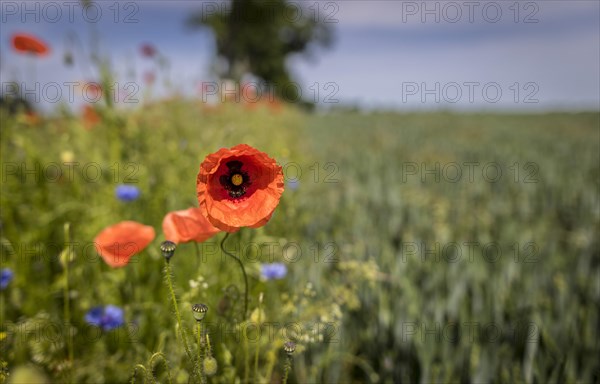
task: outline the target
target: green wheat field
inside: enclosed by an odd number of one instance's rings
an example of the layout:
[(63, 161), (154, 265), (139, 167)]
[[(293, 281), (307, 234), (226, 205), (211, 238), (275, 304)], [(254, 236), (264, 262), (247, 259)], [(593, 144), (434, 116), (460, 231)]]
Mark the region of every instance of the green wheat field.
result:
[[(599, 113), (493, 114), (352, 112), (343, 110), (309, 114), (287, 106), (277, 109), (224, 104), (209, 108), (197, 101), (174, 99), (129, 109), (97, 108), (98, 121), (90, 127), (78, 116), (64, 112), (38, 118), (1, 113), (1, 267), (13, 273), (1, 290), (0, 382), (15, 383), (283, 383), (600, 383), (600, 122)], [(269, 224), (257, 229), (245, 228), (230, 236), (224, 246), (244, 262), (250, 283), (249, 317), (243, 317), (243, 278), (237, 264), (219, 250), (223, 232), (201, 244), (180, 243), (170, 263), (183, 331), (193, 356), (198, 356), (197, 325), (190, 306), (201, 302), (209, 308), (201, 327), (208, 333), (217, 371), (212, 376), (198, 377), (199, 358), (190, 359), (182, 345), (165, 275), (165, 262), (159, 247), (165, 238), (160, 225), (167, 212), (197, 206), (196, 179), (201, 161), (212, 152), (244, 142), (274, 157), (283, 168), (287, 187)], [(157, 238), (123, 268), (112, 269), (97, 254), (92, 240), (105, 227), (129, 219), (154, 227)], [(124, 325), (105, 331), (85, 321), (90, 308), (112, 304), (123, 309)], [(269, 280), (261, 277), (261, 263), (282, 262), (288, 269), (285, 278)], [(140, 198), (126, 203), (115, 196), (116, 186), (130, 183), (140, 190)], [(296, 350), (288, 356), (282, 347), (286, 341), (296, 342)]]

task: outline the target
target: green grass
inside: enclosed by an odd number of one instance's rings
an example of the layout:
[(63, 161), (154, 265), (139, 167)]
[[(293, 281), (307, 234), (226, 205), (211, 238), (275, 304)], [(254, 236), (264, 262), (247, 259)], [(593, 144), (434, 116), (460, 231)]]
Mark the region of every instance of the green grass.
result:
[[(600, 130), (598, 113), (529, 115), (462, 114), (335, 113), (308, 115), (285, 108), (281, 113), (226, 104), (215, 111), (187, 101), (175, 100), (129, 111), (101, 110), (102, 123), (87, 131), (76, 116), (58, 116), (32, 126), (23, 119), (2, 114), (2, 265), (15, 271), (15, 279), (0, 294), (2, 305), (1, 355), (13, 377), (34, 366), (51, 382), (127, 382), (138, 363), (161, 382), (168, 380), (164, 364), (153, 353), (162, 352), (174, 382), (193, 380), (194, 367), (175, 335), (175, 321), (164, 276), (164, 262), (157, 247), (163, 239), (160, 223), (167, 212), (196, 205), (195, 180), (201, 160), (216, 149), (245, 142), (272, 155), (283, 165), (289, 180), (301, 172), (297, 190), (288, 187), (271, 221), (263, 228), (241, 230), (225, 244), (243, 259), (251, 281), (250, 319), (242, 319), (243, 279), (236, 264), (217, 250), (222, 233), (200, 246), (200, 259), (193, 244), (182, 244), (171, 261), (183, 324), (195, 354), (197, 347), (191, 303), (206, 303), (209, 309), (206, 321), (219, 371), (208, 382), (281, 382), (286, 362), (282, 344), (290, 338), (298, 342), (288, 382), (580, 382), (600, 381), (598, 325), (600, 321), (600, 201)], [(96, 254), (90, 242), (104, 227), (123, 220), (135, 220), (154, 227), (158, 238), (123, 269), (110, 269)], [(124, 307), (127, 326), (101, 335), (85, 323), (84, 315), (92, 306), (112, 303)], [(65, 318), (65, 271), (59, 259), (65, 241), (64, 224), (69, 222), (74, 259), (69, 266), (69, 325)], [(284, 280), (266, 282), (259, 280), (259, 264), (271, 260), (287, 262), (289, 274)], [(133, 180), (143, 193), (139, 200), (126, 204), (113, 197), (116, 184)], [(256, 332), (260, 293), (264, 296), (260, 336)], [(79, 162), (70, 176), (64, 160)], [(63, 178), (55, 178), (53, 162), (62, 167)], [(73, 362), (69, 357), (69, 328), (72, 332)], [(142, 368), (138, 368), (137, 382), (142, 382)]]

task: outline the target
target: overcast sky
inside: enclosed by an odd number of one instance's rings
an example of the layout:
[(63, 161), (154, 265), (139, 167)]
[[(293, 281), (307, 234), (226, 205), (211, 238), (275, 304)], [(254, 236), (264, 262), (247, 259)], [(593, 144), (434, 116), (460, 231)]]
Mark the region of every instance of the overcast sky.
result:
[[(599, 109), (600, 98), (600, 1), (418, 1), (311, 1), (295, 2), (304, 14), (331, 22), (335, 33), (335, 45), (329, 50), (315, 50), (312, 57), (294, 57), (289, 60), (290, 69), (302, 87), (304, 97), (327, 106), (337, 101), (371, 107), (391, 107), (403, 109), (472, 109), (495, 110), (528, 109), (537, 110), (562, 109), (570, 110)], [(212, 35), (209, 30), (190, 30), (183, 21), (192, 13), (221, 6), (218, 2), (167, 1), (103, 1), (86, 11), (73, 0), (36, 2), (2, 1), (1, 8), (0, 72), (4, 91), (8, 81), (31, 82), (33, 75), (38, 82), (42, 99), (53, 98), (56, 91), (42, 88), (53, 82), (61, 85), (61, 102), (68, 102), (68, 89), (63, 82), (95, 80), (97, 72), (89, 68), (92, 30), (100, 36), (100, 54), (110, 58), (121, 83), (133, 80), (143, 85), (143, 73), (153, 70), (155, 64), (139, 55), (140, 43), (151, 43), (170, 61), (169, 70), (158, 75), (158, 84), (169, 76), (179, 92), (190, 95), (199, 93), (199, 83), (211, 80), (210, 71), (214, 50)], [(26, 32), (39, 36), (52, 47), (52, 55), (37, 61), (17, 54), (10, 47), (10, 36), (18, 32)], [(69, 32), (77, 35), (75, 66), (68, 68), (63, 63)], [(155, 93), (166, 95), (164, 87), (156, 86)]]

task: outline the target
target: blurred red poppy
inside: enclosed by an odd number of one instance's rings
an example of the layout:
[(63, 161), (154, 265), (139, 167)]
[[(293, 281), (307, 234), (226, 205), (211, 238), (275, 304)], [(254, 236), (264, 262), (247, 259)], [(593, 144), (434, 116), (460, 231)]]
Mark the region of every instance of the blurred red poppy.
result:
[(17, 52), (22, 53), (26, 53), (31, 54), (42, 57), (48, 55), (49, 51), (50, 51), (48, 45), (36, 37), (32, 35), (20, 33), (12, 36), (12, 43), (13, 47)]
[(268, 100), (267, 104), (270, 109), (273, 113), (277, 114), (281, 112), (283, 108), (283, 104), (280, 100), (275, 98), (276, 99), (272, 99)]
[(155, 237), (155, 232), (153, 228), (134, 221), (124, 221), (106, 228), (95, 237), (94, 242), (97, 252), (109, 266), (115, 268), (127, 265), (131, 257), (140, 252), (150, 244)]
[(90, 81), (92, 82), (86, 82), (83, 84), (82, 93), (87, 101), (98, 101), (102, 96), (102, 88), (100, 84), (96, 82)]
[(33, 111), (28, 111), (26, 112), (25, 113), (25, 120), (28, 124), (32, 125), (36, 125), (40, 123), (41, 120), (38, 114), (37, 114)]
[(202, 242), (207, 240), (211, 237), (222, 231), (213, 226), (203, 214), (201, 209), (197, 208), (189, 208), (189, 209), (171, 212), (166, 215), (162, 224), (163, 231), (166, 239), (176, 243), (182, 243), (194, 241), (197, 242)]
[(249, 103), (255, 103), (259, 101), (261, 95), (259, 94), (258, 89), (258, 85), (257, 85), (253, 83), (245, 83), (241, 85), (240, 93), (243, 101)]
[(149, 86), (153, 85), (156, 79), (156, 75), (155, 72), (151, 71), (147, 71), (149, 72), (145, 72), (143, 76), (144, 83)]
[(151, 58), (154, 57), (156, 53), (156, 49), (153, 45), (149, 44), (145, 43), (147, 44), (143, 44), (140, 48), (142, 55), (145, 57)]
[(241, 94), (242, 102), (246, 110), (254, 110), (258, 107), (262, 95), (259, 95), (257, 91), (257, 87), (252, 85), (252, 83), (248, 83), (241, 86)]
[(95, 109), (91, 105), (87, 104), (83, 106), (82, 118), (84, 126), (87, 130), (90, 130), (94, 128), (101, 120), (100, 116), (98, 114)]
[(243, 227), (257, 228), (266, 224), (277, 206), (284, 189), (283, 174), (282, 169), (275, 161), (266, 154), (246, 144), (241, 144), (229, 149), (223, 148), (216, 152), (207, 156), (201, 165), (197, 180), (197, 194), (200, 207), (203, 213), (214, 226), (224, 231), (234, 232)]

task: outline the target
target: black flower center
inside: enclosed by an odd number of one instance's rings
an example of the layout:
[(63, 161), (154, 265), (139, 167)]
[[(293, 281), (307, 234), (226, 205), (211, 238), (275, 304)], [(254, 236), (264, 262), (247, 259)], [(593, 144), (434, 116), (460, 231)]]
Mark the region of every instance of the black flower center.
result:
[(221, 184), (229, 194), (229, 196), (235, 199), (240, 198), (245, 195), (247, 188), (251, 183), (247, 172), (242, 170), (243, 162), (235, 160), (225, 163), (229, 170), (225, 174), (221, 176), (219, 180)]

